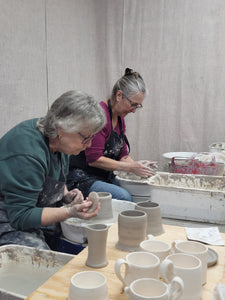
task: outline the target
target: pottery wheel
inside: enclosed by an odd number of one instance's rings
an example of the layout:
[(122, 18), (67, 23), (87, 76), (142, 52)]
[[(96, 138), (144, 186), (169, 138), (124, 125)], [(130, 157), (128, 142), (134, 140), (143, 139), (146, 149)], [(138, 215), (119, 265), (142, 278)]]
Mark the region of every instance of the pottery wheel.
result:
[(134, 209), (135, 207), (135, 203), (121, 200), (112, 199), (112, 206), (113, 218), (103, 219), (99, 219), (93, 220), (93, 218), (89, 220), (85, 220), (78, 218), (70, 218), (64, 221), (66, 224), (81, 228), (85, 228), (87, 225), (92, 224), (97, 224), (102, 223), (100, 224), (105, 224), (108, 226), (110, 226), (114, 224), (118, 219), (118, 214), (123, 210)]
[(119, 214), (115, 213), (113, 214), (113, 218), (109, 219), (100, 219), (92, 220), (94, 219), (87, 220), (83, 220), (79, 218), (70, 218), (65, 221), (64, 222), (71, 225), (79, 227), (86, 227), (87, 225), (98, 224), (107, 224), (105, 225), (110, 226), (117, 221), (118, 217), (118, 215)]

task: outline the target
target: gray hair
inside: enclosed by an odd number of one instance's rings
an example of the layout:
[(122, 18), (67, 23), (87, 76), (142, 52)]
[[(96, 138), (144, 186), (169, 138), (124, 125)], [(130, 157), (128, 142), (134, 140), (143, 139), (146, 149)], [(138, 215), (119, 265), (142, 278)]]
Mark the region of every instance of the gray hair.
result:
[(124, 96), (129, 97), (135, 96), (136, 95), (140, 93), (145, 94), (143, 95), (147, 94), (147, 89), (144, 81), (142, 77), (139, 73), (132, 70), (133, 69), (126, 68), (125, 70), (125, 74), (116, 82), (113, 88), (111, 97), (113, 101), (115, 101), (115, 97), (118, 90), (121, 90)]
[(104, 111), (100, 105), (93, 97), (81, 91), (73, 90), (65, 93), (55, 100), (48, 111), (45, 117), (39, 118), (37, 125), (39, 129), (45, 136), (53, 138), (57, 137), (57, 128), (59, 127), (65, 132), (69, 133), (74, 132), (78, 132), (85, 129), (90, 130), (90, 134), (94, 134), (101, 130), (106, 123), (106, 119)]

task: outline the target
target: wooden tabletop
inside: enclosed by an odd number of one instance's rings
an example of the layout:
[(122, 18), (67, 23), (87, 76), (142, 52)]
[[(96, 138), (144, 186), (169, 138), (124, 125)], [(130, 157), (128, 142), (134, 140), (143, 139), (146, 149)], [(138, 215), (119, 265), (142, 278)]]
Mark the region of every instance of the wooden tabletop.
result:
[[(109, 228), (107, 243), (107, 257), (109, 262), (107, 266), (103, 268), (95, 269), (86, 266), (85, 264), (88, 252), (88, 246), (63, 267), (41, 286), (28, 297), (25, 299), (34, 300), (48, 299), (57, 300), (67, 300), (68, 295), (70, 280), (75, 273), (86, 270), (95, 270), (103, 273), (107, 278), (108, 291), (110, 300), (122, 300), (127, 298), (122, 291), (122, 284), (115, 274), (114, 269), (115, 261), (120, 258), (125, 258), (128, 252), (121, 251), (115, 248), (115, 245), (118, 239), (118, 231), (117, 222)], [(225, 283), (225, 247), (221, 246), (210, 246), (209, 247), (215, 250), (219, 257), (217, 264), (209, 268), (207, 272), (207, 282), (203, 287), (203, 293), (202, 300), (211, 300), (211, 295), (217, 283)], [(176, 226), (167, 225), (163, 225), (164, 227), (165, 233), (156, 237), (156, 239), (171, 242), (178, 239), (186, 240), (185, 228)], [(225, 242), (225, 234), (221, 232), (221, 236)]]

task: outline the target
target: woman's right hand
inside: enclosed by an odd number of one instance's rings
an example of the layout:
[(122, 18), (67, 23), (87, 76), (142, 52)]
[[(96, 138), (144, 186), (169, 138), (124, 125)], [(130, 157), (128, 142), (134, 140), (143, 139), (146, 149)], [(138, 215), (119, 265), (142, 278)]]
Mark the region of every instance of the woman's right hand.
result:
[(145, 166), (141, 163), (139, 162), (135, 162), (135, 161), (131, 163), (130, 164), (130, 172), (131, 172), (138, 176), (145, 178), (145, 177), (149, 177), (154, 175), (154, 172), (149, 169), (149, 168)]
[(95, 216), (96, 216), (99, 211), (100, 207), (100, 203), (99, 202), (95, 210), (95, 211), (89, 213), (88, 210), (92, 205), (93, 204), (92, 201), (85, 200), (81, 202), (83, 203), (76, 203), (76, 201), (73, 201), (66, 207), (69, 217), (81, 218), (82, 219), (88, 220)]

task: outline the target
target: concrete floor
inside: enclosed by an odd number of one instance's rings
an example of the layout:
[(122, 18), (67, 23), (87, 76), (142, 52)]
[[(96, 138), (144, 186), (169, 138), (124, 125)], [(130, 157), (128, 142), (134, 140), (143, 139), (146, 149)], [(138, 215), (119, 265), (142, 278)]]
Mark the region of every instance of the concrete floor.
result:
[(218, 227), (219, 231), (223, 233), (225, 233), (225, 224), (222, 225), (220, 224), (211, 223), (197, 222), (185, 220), (172, 219), (168, 218), (162, 218), (162, 220), (163, 224), (179, 226), (184, 227), (197, 227), (195, 228), (202, 227)]

